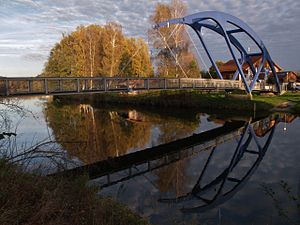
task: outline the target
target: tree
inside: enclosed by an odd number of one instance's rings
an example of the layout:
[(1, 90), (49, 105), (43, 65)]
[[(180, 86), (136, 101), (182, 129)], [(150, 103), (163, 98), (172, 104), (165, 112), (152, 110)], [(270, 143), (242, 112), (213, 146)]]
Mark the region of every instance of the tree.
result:
[[(212, 65), (209, 69), (209, 71), (211, 78), (215, 79), (219, 78), (215, 69)], [(221, 67), (221, 66), (225, 64), (225, 62), (218, 60), (215, 62), (219, 70)]]
[(149, 52), (148, 46), (145, 43), (141, 38), (137, 39), (133, 38), (130, 38), (125, 40), (123, 50), (124, 51), (122, 56), (119, 71), (120, 69), (120, 76), (128, 77), (129, 76), (137, 77), (141, 76), (143, 77), (147, 76), (151, 76), (153, 73), (153, 69), (150, 61)]
[(67, 77), (72, 75), (72, 66), (74, 63), (74, 58), (72, 57), (73, 53), (73, 49), (69, 47), (72, 46), (73, 38), (70, 36), (64, 36), (63, 34), (63, 38), (61, 42), (55, 45), (53, 49), (51, 50), (49, 59), (45, 66), (44, 75), (49, 76), (60, 76)]
[[(163, 27), (158, 29), (158, 31), (153, 30), (149, 30), (149, 37), (153, 48), (160, 51), (154, 59), (154, 63), (157, 69), (157, 73), (159, 76), (186, 77), (200, 77), (200, 70), (194, 55), (193, 54), (190, 49), (190, 41), (187, 33), (183, 25), (177, 25), (171, 25), (168, 27)], [(154, 25), (160, 22), (173, 18), (183, 17), (186, 12), (186, 5), (180, 0), (172, 0), (170, 4), (166, 4), (158, 3), (155, 10), (153, 14), (150, 18), (150, 23)]]
[(120, 61), (122, 55), (123, 49), (122, 50), (124, 38), (122, 32), (122, 26), (116, 23), (111, 22), (104, 26), (104, 31), (102, 39), (101, 52), (102, 62), (101, 60), (100, 74), (104, 76), (108, 76), (111, 77), (117, 75), (119, 71), (118, 68)]
[[(122, 26), (116, 23), (111, 22), (103, 26), (93, 24), (88, 26), (79, 26), (75, 31), (68, 35), (64, 34), (61, 41), (55, 45), (51, 51), (47, 62), (46, 62), (42, 76), (48, 76), (77, 77), (122, 76), (152, 76), (153, 70), (150, 60), (149, 50), (144, 40), (140, 39), (126, 37), (122, 32)], [(90, 85), (92, 87), (92, 80)]]
[[(219, 78), (215, 69), (213, 66), (210, 66), (209, 71), (202, 70), (201, 73), (203, 78), (212, 79), (217, 79)], [(218, 60), (215, 62), (218, 68), (219, 68), (220, 70), (221, 66), (225, 64), (225, 62)]]

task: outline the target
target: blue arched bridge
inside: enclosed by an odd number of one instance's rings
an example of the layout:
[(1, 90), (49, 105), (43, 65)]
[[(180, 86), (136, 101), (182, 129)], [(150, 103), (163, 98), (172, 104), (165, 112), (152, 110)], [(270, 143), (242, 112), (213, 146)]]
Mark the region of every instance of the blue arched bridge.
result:
[[(13, 77), (0, 77), (0, 95), (5, 96), (28, 95), (53, 95), (70, 94), (87, 93), (114, 92), (138, 90), (156, 90), (179, 89), (195, 89), (215, 91), (230, 89), (237, 89), (244, 90), (250, 95), (253, 90), (260, 90), (281, 93), (282, 88), (279, 82), (274, 65), (270, 55), (262, 41), (254, 31), (249, 26), (239, 19), (231, 15), (225, 13), (214, 11), (207, 11), (198, 13), (181, 18), (172, 19), (155, 25), (154, 28), (159, 32), (162, 27), (177, 24), (187, 25), (195, 31), (210, 61), (218, 76), (218, 79), (169, 78), (148, 78), (116, 77)], [(214, 60), (203, 38), (202, 31), (203, 28), (211, 30), (224, 38), (230, 53), (236, 65), (237, 69), (231, 80), (225, 80)], [(257, 47), (258, 51), (253, 53), (247, 52), (241, 41), (235, 34), (245, 34)], [(259, 75), (264, 71), (270, 70), (269, 76), (273, 76), (274, 84), (270, 85), (265, 82), (258, 82)], [(251, 58), (258, 56), (261, 58), (259, 65), (255, 68)], [(250, 68), (251, 76), (246, 76), (243, 67), (246, 63)], [(237, 80), (238, 76), (242, 79)]]

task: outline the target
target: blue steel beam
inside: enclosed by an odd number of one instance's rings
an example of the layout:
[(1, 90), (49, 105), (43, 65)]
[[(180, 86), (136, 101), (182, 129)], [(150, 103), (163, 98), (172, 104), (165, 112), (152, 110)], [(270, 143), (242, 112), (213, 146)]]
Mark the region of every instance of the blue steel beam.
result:
[[(237, 33), (237, 31), (236, 29), (235, 32), (232, 31), (228, 34), (230, 41), (240, 53), (241, 55), (241, 63), (242, 65), (246, 62), (249, 66), (253, 74), (255, 74), (255, 69), (251, 60), (251, 59), (247, 53), (247, 52), (243, 46), (240, 43), (231, 33)], [(197, 23), (193, 25), (196, 29), (196, 30), (200, 30), (202, 26), (209, 29), (212, 30), (220, 35), (224, 36), (221, 29), (218, 27), (214, 26), (210, 24), (202, 23)], [(232, 80), (236, 80), (239, 73), (239, 72), (238, 68), (232, 79)], [(262, 53), (256, 53), (256, 55), (262, 55)], [(218, 71), (218, 68), (215, 70)], [(239, 29), (237, 30), (239, 31), (241, 30)], [(215, 67), (215, 65), (211, 64)]]
[[(154, 26), (155, 29), (165, 26), (169, 26), (173, 24), (182, 24), (189, 25), (196, 32), (198, 37), (208, 56), (220, 79), (223, 78), (215, 63), (214, 63), (209, 50), (206, 46), (201, 35), (201, 28), (205, 27), (214, 31), (223, 36), (237, 67), (237, 71), (234, 76), (235, 80), (238, 74), (240, 74), (246, 90), (250, 96), (258, 77), (260, 72), (264, 67), (265, 62), (268, 62), (275, 80), (277, 91), (279, 93), (281, 92), (280, 85), (273, 61), (261, 39), (259, 37), (248, 25), (236, 17), (226, 13), (215, 11), (207, 11), (205, 12), (201, 12), (194, 14), (181, 18), (172, 19), (159, 23)], [(260, 49), (261, 53), (249, 54), (246, 52), (239, 40), (232, 35), (236, 33), (245, 33), (257, 46)], [(244, 74), (242, 66), (245, 62), (249, 65), (254, 77), (249, 87), (249, 85)], [(263, 56), (262, 57), (261, 63), (258, 68), (260, 68), (256, 72), (250, 57), (255, 55)], [(241, 64), (233, 51), (234, 46), (241, 54)], [(236, 27), (236, 29), (227, 30), (225, 27), (228, 23)], [(218, 25), (213, 27), (213, 25), (204, 23), (205, 20), (211, 20)]]

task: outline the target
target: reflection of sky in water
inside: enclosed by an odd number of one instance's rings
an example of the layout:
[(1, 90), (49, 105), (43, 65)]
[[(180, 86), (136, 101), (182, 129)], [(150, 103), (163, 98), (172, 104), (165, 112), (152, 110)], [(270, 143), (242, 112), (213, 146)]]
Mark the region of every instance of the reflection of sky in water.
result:
[(27, 98), (29, 99), (24, 99), (19, 102), (21, 107), (25, 109), (24, 112), (25, 112), (24, 116), (17, 113), (12, 113), (8, 116), (11, 121), (11, 130), (4, 130), (7, 132), (16, 132), (18, 137), (17, 139), (19, 145), (24, 145), (33, 144), (42, 140), (45, 140), (49, 138), (49, 134), (51, 136), (52, 132), (50, 128), (48, 128), (43, 112), (43, 104), (48, 100), (45, 98)]
[[(23, 163), (25, 157), (30, 158), (29, 164), (26, 164), (26, 169), (32, 170), (36, 168), (40, 170), (44, 167), (47, 170), (49, 170), (55, 165), (49, 162), (55, 162), (44, 157), (44, 156), (49, 155), (44, 153), (35, 155), (27, 154), (23, 156), (22, 153), (25, 151), (31, 151), (32, 148), (42, 143), (44, 143), (41, 148), (44, 152), (49, 150), (57, 153), (62, 152), (59, 144), (51, 143), (54, 139), (52, 129), (48, 127), (47, 122), (43, 113), (44, 105), (49, 99), (45, 97), (40, 97), (36, 98), (32, 98), (26, 98), (18, 99), (16, 102), (12, 101), (14, 104), (17, 103), (19, 107), (23, 109), (23, 113), (18, 113), (13, 110), (6, 116), (9, 120), (9, 127), (3, 127), (1, 132), (12, 132), (18, 135), (15, 137), (7, 138), (1, 141), (5, 142), (4, 146), (2, 153), (16, 156), (17, 155), (22, 155), (21, 157), (18, 157), (14, 160), (22, 160)], [(5, 110), (5, 106), (1, 108)], [(49, 144), (45, 143), (49, 142)], [(42, 155), (43, 157), (39, 157)]]

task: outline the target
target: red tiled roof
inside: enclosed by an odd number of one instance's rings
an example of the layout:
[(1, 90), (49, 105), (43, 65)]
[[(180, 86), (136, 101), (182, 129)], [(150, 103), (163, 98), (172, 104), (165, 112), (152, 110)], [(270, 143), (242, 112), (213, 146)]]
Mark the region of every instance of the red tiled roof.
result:
[[(234, 73), (237, 69), (237, 67), (234, 61), (235, 60), (229, 60), (219, 68), (219, 69), (221, 73), (225, 72), (230, 73)], [(251, 59), (253, 64), (259, 63), (261, 60), (262, 56), (252, 56)], [(244, 63), (242, 67), (244, 71), (249, 68), (249, 65), (246, 63)], [(282, 69), (279, 65), (275, 64), (274, 66), (278, 68), (279, 70), (283, 70)], [(240, 59), (239, 60), (240, 62)]]

